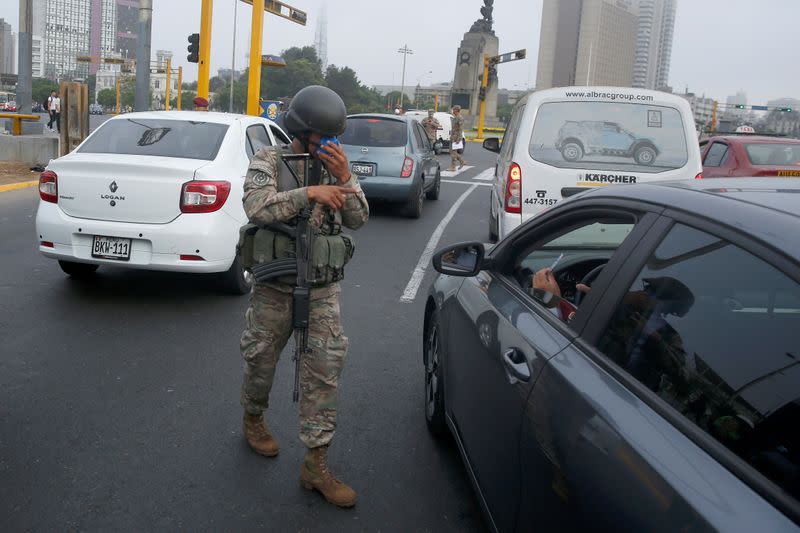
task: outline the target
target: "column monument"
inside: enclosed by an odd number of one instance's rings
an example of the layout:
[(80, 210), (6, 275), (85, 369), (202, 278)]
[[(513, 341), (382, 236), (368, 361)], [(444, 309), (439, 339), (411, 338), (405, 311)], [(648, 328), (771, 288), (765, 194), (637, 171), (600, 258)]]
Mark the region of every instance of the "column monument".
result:
[[(456, 63), (451, 100), (451, 105), (457, 104), (461, 106), (466, 128), (473, 128), (477, 126), (480, 102), (479, 93), (483, 71), (483, 61), (484, 55), (495, 56), (499, 54), (499, 40), (492, 29), (493, 23), (492, 13), (494, 0), (484, 0), (484, 5), (480, 10), (482, 17), (474, 22), (469, 31), (465, 33), (457, 52)], [(498, 82), (496, 68), (490, 67), (489, 76), (486, 92), (486, 100), (485, 123), (487, 127), (495, 127), (500, 125), (496, 115)]]

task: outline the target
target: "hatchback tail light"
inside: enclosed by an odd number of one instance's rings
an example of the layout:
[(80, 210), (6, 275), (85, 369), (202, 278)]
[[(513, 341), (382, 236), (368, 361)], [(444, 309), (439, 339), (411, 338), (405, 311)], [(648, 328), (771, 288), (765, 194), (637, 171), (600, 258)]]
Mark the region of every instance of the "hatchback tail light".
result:
[(231, 186), (230, 182), (224, 181), (191, 181), (183, 184), (181, 193), (180, 208), (183, 213), (206, 213), (219, 210), (225, 203), (229, 195)]
[(699, 173), (695, 176), (695, 179), (703, 179), (703, 174), (701, 173), (703, 172)]
[(401, 173), (401, 177), (407, 178), (411, 176), (413, 169), (413, 160), (407, 156), (404, 161)]
[(44, 201), (53, 203), (57, 203), (58, 186), (57, 183), (57, 175), (54, 171), (46, 170), (40, 174), (39, 185), (40, 198)]
[(521, 213), (522, 181), (520, 165), (512, 163), (509, 169), (506, 185), (505, 196), (505, 211), (509, 213)]

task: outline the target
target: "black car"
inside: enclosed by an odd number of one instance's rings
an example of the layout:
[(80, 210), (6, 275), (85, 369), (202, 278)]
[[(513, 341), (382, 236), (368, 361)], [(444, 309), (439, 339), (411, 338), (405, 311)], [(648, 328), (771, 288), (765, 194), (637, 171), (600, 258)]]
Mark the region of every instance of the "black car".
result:
[(437, 436), (453, 434), (492, 529), (500, 531), (797, 531), (800, 523), (800, 195), (800, 180), (737, 179), (604, 187), (575, 196), (522, 225), (491, 249), (478, 242), (445, 247), (433, 259), (440, 274), (429, 293), (424, 320), (425, 414), (429, 429)]

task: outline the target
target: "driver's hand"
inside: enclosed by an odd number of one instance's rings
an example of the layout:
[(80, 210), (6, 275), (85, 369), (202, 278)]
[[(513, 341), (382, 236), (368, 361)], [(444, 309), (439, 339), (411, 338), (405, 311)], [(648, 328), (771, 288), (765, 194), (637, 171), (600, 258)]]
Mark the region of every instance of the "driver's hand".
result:
[(576, 290), (584, 294), (588, 294), (590, 292), (591, 288), (591, 287), (587, 285), (582, 283), (578, 283), (577, 285), (576, 283)]
[(535, 289), (543, 290), (559, 297), (561, 296), (560, 288), (553, 275), (552, 269), (548, 267), (538, 271), (533, 275), (532, 282), (532, 287)]

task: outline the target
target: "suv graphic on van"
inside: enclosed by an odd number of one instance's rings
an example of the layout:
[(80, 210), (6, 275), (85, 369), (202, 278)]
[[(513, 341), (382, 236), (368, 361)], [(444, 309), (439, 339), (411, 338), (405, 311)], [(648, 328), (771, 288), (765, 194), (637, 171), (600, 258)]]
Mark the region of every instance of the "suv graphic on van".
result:
[(585, 155), (594, 154), (609, 156), (632, 158), (640, 165), (653, 165), (660, 152), (651, 139), (639, 137), (614, 122), (600, 121), (566, 121), (559, 131), (555, 146), (559, 150), (566, 161), (573, 162), (581, 160)]

